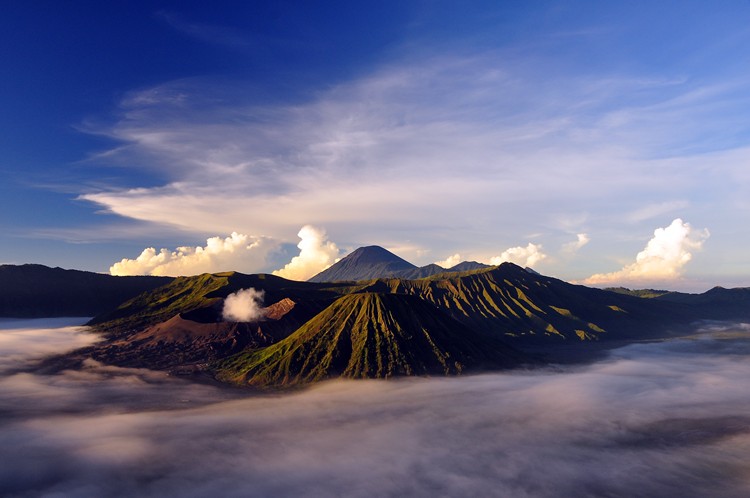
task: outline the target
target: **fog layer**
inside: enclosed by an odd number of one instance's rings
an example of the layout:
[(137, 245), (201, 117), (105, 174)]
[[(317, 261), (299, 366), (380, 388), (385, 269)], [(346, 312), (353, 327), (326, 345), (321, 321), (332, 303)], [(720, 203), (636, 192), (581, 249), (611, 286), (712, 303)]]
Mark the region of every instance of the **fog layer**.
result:
[[(13, 362), (23, 361), (22, 351), (31, 344), (79, 345), (69, 328), (25, 329), (29, 335), (1, 330), (0, 436), (0, 495), (35, 496), (508, 496), (750, 496), (750, 329), (747, 325), (715, 326), (694, 338), (626, 347), (612, 352), (608, 359), (592, 365), (451, 378), (325, 382), (306, 390), (278, 395), (251, 395), (246, 391), (194, 384), (152, 371), (109, 367), (90, 361), (83, 370), (48, 376), (10, 371), (5, 351), (12, 351)], [(65, 333), (74, 344), (62, 344)]]

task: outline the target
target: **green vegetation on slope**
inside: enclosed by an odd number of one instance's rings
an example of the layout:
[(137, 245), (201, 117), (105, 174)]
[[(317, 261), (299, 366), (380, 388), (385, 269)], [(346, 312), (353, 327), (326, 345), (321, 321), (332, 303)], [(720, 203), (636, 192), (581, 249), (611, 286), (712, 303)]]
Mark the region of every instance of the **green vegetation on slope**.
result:
[(221, 362), (218, 370), (220, 379), (255, 385), (289, 385), (312, 382), (332, 377), (369, 378), (385, 378), (402, 375), (457, 374), (469, 368), (510, 366), (518, 362), (522, 355), (497, 340), (477, 333), (463, 326), (428, 303), (414, 296), (374, 293), (344, 295), (285, 340), (261, 350), (241, 353)]

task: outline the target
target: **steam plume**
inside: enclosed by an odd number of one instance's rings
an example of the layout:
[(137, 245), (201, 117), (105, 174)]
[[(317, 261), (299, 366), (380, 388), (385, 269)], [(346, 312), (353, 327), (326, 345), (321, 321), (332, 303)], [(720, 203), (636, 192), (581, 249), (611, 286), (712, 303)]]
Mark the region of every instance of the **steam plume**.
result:
[(264, 297), (264, 291), (251, 288), (247, 288), (228, 295), (225, 299), (222, 314), (225, 321), (240, 322), (249, 322), (256, 321), (264, 317), (263, 301)]

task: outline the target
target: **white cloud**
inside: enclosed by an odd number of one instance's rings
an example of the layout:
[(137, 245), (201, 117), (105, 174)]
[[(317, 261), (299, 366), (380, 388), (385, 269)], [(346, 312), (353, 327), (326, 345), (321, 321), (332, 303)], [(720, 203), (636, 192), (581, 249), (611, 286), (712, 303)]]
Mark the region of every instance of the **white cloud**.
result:
[(577, 241), (570, 242), (563, 245), (563, 252), (571, 254), (576, 252), (586, 245), (590, 242), (589, 236), (585, 233), (577, 233)]
[(456, 265), (461, 262), (461, 257), (459, 253), (455, 253), (444, 260), (435, 262), (439, 266), (443, 268), (448, 269)]
[(298, 233), (298, 237), (301, 239), (297, 247), (300, 249), (300, 254), (293, 257), (291, 261), (282, 268), (273, 272), (274, 275), (293, 280), (304, 281), (332, 265), (335, 261), (340, 251), (336, 244), (328, 240), (325, 230), (306, 224)]
[[(530, 233), (549, 233), (557, 218), (587, 219), (585, 231), (596, 234), (608, 229), (613, 239), (632, 231), (654, 228), (648, 217), (678, 209), (688, 219), (708, 204), (716, 217), (739, 227), (737, 206), (748, 198), (747, 165), (750, 149), (728, 150), (695, 138), (724, 136), (735, 88), (723, 87), (700, 89), (695, 82), (666, 77), (556, 74), (546, 78), (549, 66), (543, 58), (500, 53), (453, 54), (389, 63), (361, 77), (316, 93), (309, 101), (271, 106), (254, 99), (244, 83), (199, 79), (175, 81), (126, 96), (111, 123), (88, 125), (87, 129), (126, 144), (96, 162), (146, 165), (168, 179), (163, 185), (140, 188), (101, 187), (79, 196), (112, 214), (196, 233), (260, 233), (285, 241), (305, 222), (335, 230), (339, 240), (353, 246), (369, 243), (426, 247), (434, 254), (452, 254), (456, 239), (470, 241), (473, 254), (495, 254), (489, 234), (501, 226), (508, 239), (521, 240)], [(602, 267), (606, 256), (591, 254), (581, 275)], [(625, 212), (634, 225), (610, 230), (621, 222)], [(547, 247), (560, 247), (559, 239), (539, 239)], [(583, 226), (570, 226), (563, 230), (582, 233)], [(624, 257), (612, 246), (608, 255)], [(735, 105), (738, 121), (746, 115)]]
[(135, 259), (124, 258), (110, 267), (110, 274), (119, 276), (134, 275), (151, 275), (188, 276), (207, 272), (212, 273), (223, 271), (235, 271), (252, 272), (262, 267), (268, 253), (275, 244), (267, 238), (250, 236), (234, 232), (225, 239), (217, 236), (207, 239), (205, 247), (179, 247), (173, 251), (163, 248), (158, 251), (153, 247), (147, 248)]
[(519, 246), (510, 248), (506, 250), (498, 256), (490, 258), (490, 265), (499, 265), (504, 262), (510, 262), (523, 267), (533, 267), (548, 256), (542, 252), (542, 246), (539, 244), (530, 243), (525, 247)]
[(251, 288), (243, 289), (228, 295), (225, 299), (222, 314), (223, 318), (227, 321), (238, 322), (247, 322), (256, 321), (262, 319), (265, 314), (263, 306), (264, 291)]
[(659, 281), (668, 281), (673, 280), (681, 276), (685, 265), (692, 259), (692, 252), (701, 250), (703, 243), (710, 235), (707, 229), (697, 231), (681, 219), (676, 218), (669, 226), (655, 229), (653, 237), (648, 243), (644, 250), (637, 254), (636, 261), (615, 272), (592, 275), (583, 282), (589, 285), (638, 284)]

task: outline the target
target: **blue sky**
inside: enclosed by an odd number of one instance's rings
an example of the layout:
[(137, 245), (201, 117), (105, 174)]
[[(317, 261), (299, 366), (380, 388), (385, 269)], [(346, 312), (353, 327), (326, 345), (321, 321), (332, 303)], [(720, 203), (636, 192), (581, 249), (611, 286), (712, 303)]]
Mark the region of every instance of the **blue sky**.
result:
[(0, 263), (32, 262), (104, 272), (123, 260), (120, 270), (131, 273), (185, 273), (234, 269), (246, 272), (282, 270), (289, 263), (286, 276), (302, 278), (360, 245), (381, 244), (417, 264), (463, 259), (530, 264), (547, 275), (598, 285), (657, 286), (693, 290), (750, 284), (750, 266), (746, 248), (750, 242), (750, 120), (750, 31), (748, 2), (278, 2), (83, 2), (35, 2), (6, 3), (0, 23)]

